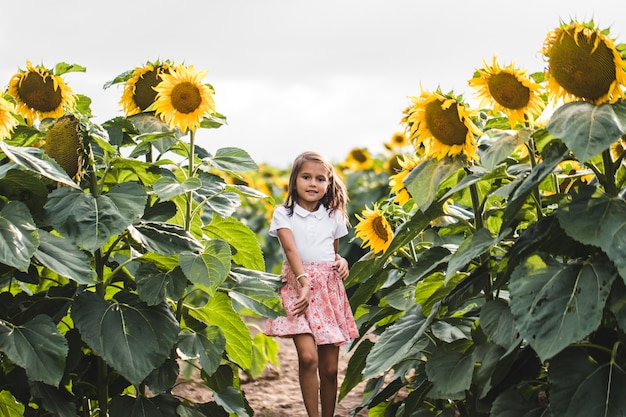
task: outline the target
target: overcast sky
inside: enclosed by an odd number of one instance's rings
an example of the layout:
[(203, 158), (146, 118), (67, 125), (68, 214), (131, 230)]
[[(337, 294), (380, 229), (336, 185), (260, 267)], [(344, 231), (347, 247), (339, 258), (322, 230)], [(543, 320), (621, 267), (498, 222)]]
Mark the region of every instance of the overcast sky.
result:
[(541, 71), (545, 65), (539, 52), (547, 33), (564, 21), (593, 19), (600, 28), (611, 28), (611, 35), (619, 43), (626, 43), (626, 3), (622, 0), (530, 0), (526, 1), (364, 0), (117, 0), (97, 1), (75, 0), (2, 0), (0, 32), (0, 83), (5, 89), (12, 75), (28, 61), (52, 68), (58, 61), (85, 66), (88, 72), (67, 74), (63, 77), (75, 92), (90, 96), (96, 123), (121, 115), (118, 103), (122, 93), (122, 85), (103, 90), (103, 85), (119, 74), (158, 59), (188, 64), (209, 72), (204, 81), (214, 85), (217, 110), (228, 118), (228, 125), (198, 134), (202, 144), (210, 153), (225, 145), (243, 148), (257, 161), (286, 167), (301, 150), (317, 150), (338, 162), (354, 147), (364, 147), (375, 153), (382, 151), (382, 144), (398, 131), (403, 109), (409, 104), (407, 96), (420, 95), (420, 83), (428, 92), (440, 87), (472, 99), (474, 93), (466, 85), (474, 70), (497, 55), (501, 64), (515, 63), (531, 72)]

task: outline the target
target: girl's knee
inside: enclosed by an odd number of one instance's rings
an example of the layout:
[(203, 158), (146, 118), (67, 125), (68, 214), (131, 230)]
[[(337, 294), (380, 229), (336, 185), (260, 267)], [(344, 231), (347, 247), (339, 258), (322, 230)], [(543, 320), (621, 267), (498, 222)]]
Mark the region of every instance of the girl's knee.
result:
[(316, 352), (304, 351), (306, 352), (299, 352), (298, 357), (299, 365), (301, 369), (317, 369), (318, 365), (318, 358)]

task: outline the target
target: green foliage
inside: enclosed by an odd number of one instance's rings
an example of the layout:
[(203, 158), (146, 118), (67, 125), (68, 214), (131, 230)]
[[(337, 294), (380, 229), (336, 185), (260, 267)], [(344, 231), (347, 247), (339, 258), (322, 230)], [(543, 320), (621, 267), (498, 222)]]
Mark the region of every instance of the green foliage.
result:
[[(113, 119), (98, 127), (88, 120), (90, 110), (80, 105), (81, 136), (88, 159), (77, 179), (69, 178), (60, 166), (32, 145), (44, 137), (48, 120), (35, 127), (17, 127), (12, 138), (0, 143), (0, 319), (0, 414), (8, 416), (139, 416), (253, 415), (239, 387), (239, 370), (258, 378), (268, 361), (277, 362), (277, 344), (260, 333), (253, 338), (244, 315), (270, 317), (284, 314), (276, 291), (281, 281), (265, 271), (264, 258), (253, 231), (234, 216), (244, 199), (263, 199), (265, 195), (249, 187), (225, 183), (227, 178), (259, 168), (244, 150), (228, 147), (211, 154), (194, 143), (194, 131), (188, 137), (170, 129), (149, 113)], [(181, 374), (180, 365), (196, 370), (202, 384), (214, 393), (212, 403), (200, 404), (177, 396), (174, 389)], [(224, 123), (221, 114), (202, 124), (213, 129)], [(56, 67), (59, 73), (82, 70), (65, 64)]]

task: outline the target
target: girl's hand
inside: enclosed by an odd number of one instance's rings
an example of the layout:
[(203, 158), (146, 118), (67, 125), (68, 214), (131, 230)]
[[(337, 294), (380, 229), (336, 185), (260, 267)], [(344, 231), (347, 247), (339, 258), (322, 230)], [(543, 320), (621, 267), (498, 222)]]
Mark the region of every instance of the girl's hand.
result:
[(302, 285), (299, 299), (295, 302), (294, 307), (294, 315), (298, 316), (304, 313), (309, 306), (310, 294), (310, 288), (307, 282), (303, 287)]
[(349, 268), (347, 260), (337, 255), (337, 259), (336, 259), (333, 264), (333, 268), (337, 271), (341, 279), (343, 280), (348, 277), (349, 273)]

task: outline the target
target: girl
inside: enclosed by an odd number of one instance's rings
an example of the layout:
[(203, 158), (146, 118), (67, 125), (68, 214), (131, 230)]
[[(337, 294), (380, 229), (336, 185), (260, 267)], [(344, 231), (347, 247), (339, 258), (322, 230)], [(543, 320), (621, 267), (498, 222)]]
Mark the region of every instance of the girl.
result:
[(297, 350), (299, 365), (299, 380), (304, 403), (309, 417), (318, 417), (318, 401), (321, 400), (321, 417), (333, 417), (337, 394), (337, 375), (340, 346), (359, 336), (343, 283), (349, 272), (347, 261), (338, 254), (338, 239), (347, 234), (347, 192), (344, 184), (335, 173), (333, 166), (320, 154), (313, 152), (304, 152), (295, 159), (290, 176), (288, 195), (283, 205), (276, 208), (270, 227), (269, 234), (279, 239), (284, 256), (282, 279), (285, 283), (279, 294), (287, 316), (267, 321), (265, 332), (268, 336), (291, 337)]

